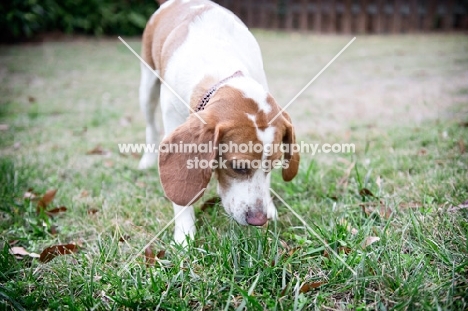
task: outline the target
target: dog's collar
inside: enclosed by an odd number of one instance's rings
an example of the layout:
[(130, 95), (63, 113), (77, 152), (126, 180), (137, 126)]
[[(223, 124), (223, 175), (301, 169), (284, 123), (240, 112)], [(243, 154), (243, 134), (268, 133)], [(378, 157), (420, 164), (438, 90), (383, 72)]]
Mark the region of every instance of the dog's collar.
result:
[(236, 71), (235, 73), (228, 77), (220, 81), (209, 89), (200, 100), (197, 106), (194, 111), (197, 112), (204, 110), (211, 97), (224, 83), (233, 78), (243, 76), (243, 73), (240, 71)]

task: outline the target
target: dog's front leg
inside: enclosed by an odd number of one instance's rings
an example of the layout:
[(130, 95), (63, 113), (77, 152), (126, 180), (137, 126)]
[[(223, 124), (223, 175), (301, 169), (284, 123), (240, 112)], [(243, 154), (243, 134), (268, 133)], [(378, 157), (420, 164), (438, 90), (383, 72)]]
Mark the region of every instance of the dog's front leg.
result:
[(185, 246), (187, 245), (187, 238), (193, 239), (196, 231), (194, 210), (193, 206), (181, 206), (174, 203), (173, 204), (175, 218), (174, 222), (175, 224), (174, 241), (178, 244)]

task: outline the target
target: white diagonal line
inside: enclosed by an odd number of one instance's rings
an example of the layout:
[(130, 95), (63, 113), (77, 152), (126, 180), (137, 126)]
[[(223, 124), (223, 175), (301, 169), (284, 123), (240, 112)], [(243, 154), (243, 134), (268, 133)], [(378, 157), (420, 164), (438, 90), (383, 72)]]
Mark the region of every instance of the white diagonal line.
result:
[(289, 102), (285, 105), (277, 115), (270, 120), (268, 124), (270, 124), (284, 111), (305, 91), (328, 67), (349, 47), (354, 41), (356, 38), (355, 36), (334, 58), (330, 61), (327, 64), (320, 72), (315, 75), (313, 79), (308, 82)]
[(128, 267), (128, 265), (141, 255), (146, 249), (148, 247), (169, 227), (183, 212), (187, 209), (206, 188), (204, 188), (199, 191), (189, 203), (172, 218), (172, 220), (167, 223), (141, 250), (127, 262), (123, 268), (119, 271), (119, 275), (122, 270), (129, 268)]
[(292, 212), (294, 216), (299, 219), (308, 230), (311, 233), (318, 239), (322, 242), (325, 247), (335, 256), (356, 276), (357, 275), (356, 271), (351, 268), (333, 249), (329, 246), (329, 244), (320, 237), (305, 221), (302, 217), (298, 214), (280, 197), (274, 190), (270, 188), (270, 190), (287, 208)]
[(191, 112), (195, 114), (195, 115), (203, 124), (207, 124), (198, 114), (198, 113), (194, 111), (186, 101), (182, 99), (176, 91), (154, 70), (149, 65), (148, 63), (144, 61), (138, 53), (136, 53), (119, 35), (119, 40), (140, 60), (163, 84), (188, 108)]

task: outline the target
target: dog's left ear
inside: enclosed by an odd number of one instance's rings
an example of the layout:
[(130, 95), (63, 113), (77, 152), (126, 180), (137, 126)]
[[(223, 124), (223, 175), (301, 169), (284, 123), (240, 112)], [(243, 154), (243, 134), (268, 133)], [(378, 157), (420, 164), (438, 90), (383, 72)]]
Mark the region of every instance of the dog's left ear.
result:
[[(202, 189), (207, 187), (212, 174), (212, 169), (208, 163), (216, 157), (217, 153), (217, 149), (212, 147), (218, 146), (219, 136), (219, 127), (213, 126), (214, 122), (209, 122), (208, 116), (202, 113), (198, 113), (202, 118), (207, 121), (206, 125), (193, 114), (188, 117), (187, 121), (174, 130), (170, 135), (163, 139), (160, 145), (159, 156), (159, 172), (162, 185), (166, 196), (173, 202), (179, 205), (184, 206), (199, 199), (204, 193), (199, 193)], [(205, 150), (200, 150), (200, 144), (206, 144)], [(208, 146), (210, 142), (213, 142), (210, 151)]]
[(294, 145), (296, 144), (296, 140), (294, 128), (292, 124), (290, 116), (284, 110), (282, 113), (283, 120), (286, 126), (285, 131), (283, 137), (283, 144), (288, 145), (286, 150), (288, 151), (284, 153), (284, 160), (288, 166), (282, 169), (282, 176), (284, 181), (289, 181), (293, 179), (297, 175), (300, 159), (300, 155), (298, 151), (295, 151)]

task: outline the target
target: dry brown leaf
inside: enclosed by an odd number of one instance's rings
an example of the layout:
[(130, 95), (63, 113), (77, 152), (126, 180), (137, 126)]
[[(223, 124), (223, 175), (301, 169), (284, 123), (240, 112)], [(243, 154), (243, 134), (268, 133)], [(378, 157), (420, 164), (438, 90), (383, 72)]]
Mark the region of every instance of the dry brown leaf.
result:
[(28, 96), (28, 101), (29, 103), (33, 103), (36, 102), (36, 98), (32, 96)]
[(362, 248), (365, 248), (376, 242), (380, 240), (380, 238), (378, 237), (372, 236), (370, 236), (366, 238), (362, 244)]
[(130, 236), (128, 235), (124, 235), (119, 238), (119, 242), (124, 242), (129, 240), (130, 238)]
[(314, 282), (306, 283), (302, 285), (299, 291), (301, 293), (306, 293), (312, 290), (313, 289), (317, 288), (324, 284), (326, 284), (326, 282), (322, 282), (318, 281), (320, 282)]
[(105, 155), (109, 154), (109, 151), (105, 150), (99, 145), (97, 145), (91, 150), (86, 153), (88, 155)]
[(154, 253), (149, 245), (145, 250), (145, 257), (146, 265), (149, 266), (153, 266), (155, 263), (155, 257)]
[(422, 149), (418, 151), (418, 155), (423, 156), (427, 154), (427, 150), (423, 148)]
[(453, 212), (463, 209), (468, 209), (468, 200), (465, 201), (457, 206), (452, 206), (447, 209), (448, 212)]
[(360, 204), (360, 205), (364, 213), (368, 216), (372, 214), (376, 211), (378, 211), (378, 213), (382, 218), (389, 219), (394, 211), (392, 209), (381, 202), (364, 202)]
[(463, 140), (461, 139), (459, 139), (458, 143), (459, 149), (461, 154), (464, 154), (466, 150), (465, 149), (465, 144)]
[(80, 195), (80, 197), (85, 198), (83, 197), (88, 197), (89, 196), (89, 192), (87, 190), (83, 190)]
[(156, 257), (159, 259), (163, 259), (165, 256), (166, 251), (165, 250), (161, 250), (157, 253)]
[(366, 188), (362, 188), (361, 190), (360, 188), (359, 194), (364, 197), (375, 197), (373, 193), (368, 189)]
[(54, 225), (50, 227), (50, 232), (52, 235), (56, 235), (58, 233), (57, 226)]
[(74, 253), (78, 251), (78, 246), (75, 244), (67, 244), (63, 245), (56, 245), (48, 247), (41, 252), (40, 257), (40, 261), (44, 263), (48, 262), (58, 256), (70, 254)]
[(60, 206), (62, 207), (58, 207), (47, 211), (46, 212), (47, 215), (53, 217), (51, 216), (56, 216), (57, 214), (62, 213), (67, 211), (67, 208), (64, 206)]
[(51, 189), (50, 191), (49, 189), (39, 201), (37, 205), (37, 212), (38, 214), (43, 210), (52, 202), (55, 197), (57, 190), (58, 189)]
[(88, 215), (93, 215), (99, 212), (99, 210), (94, 208), (91, 208), (87, 210)]

